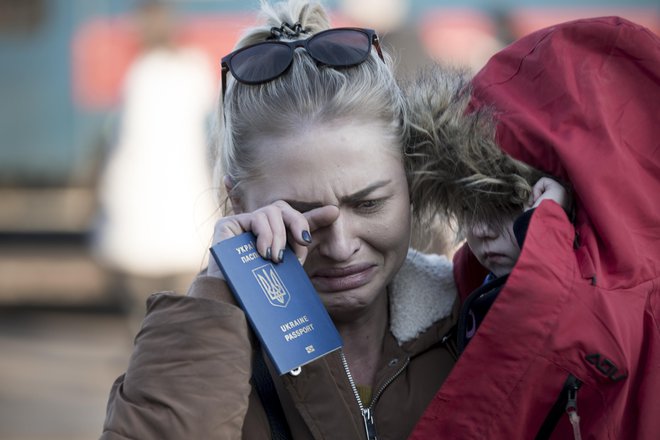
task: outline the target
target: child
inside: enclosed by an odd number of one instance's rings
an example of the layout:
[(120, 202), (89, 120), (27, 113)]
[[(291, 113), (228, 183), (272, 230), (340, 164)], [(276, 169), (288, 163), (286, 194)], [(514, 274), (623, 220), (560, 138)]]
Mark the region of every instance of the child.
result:
[(534, 210), (543, 200), (551, 200), (561, 206), (567, 212), (569, 208), (569, 198), (566, 189), (556, 181), (547, 177), (542, 177), (534, 186), (530, 197), (531, 207), (516, 218), (508, 217), (501, 221), (475, 223), (465, 228), (465, 238), (470, 249), (481, 265), (490, 271), (481, 287), (470, 294), (463, 304), (458, 323), (458, 336), (457, 342), (459, 354), (463, 351), (481, 323), (519, 257), (529, 221)]
[[(505, 267), (497, 278), (472, 295), (487, 274), (467, 247), (462, 247), (454, 256), (454, 273), (460, 297), (474, 299), (494, 288), (493, 283), (506, 281), (480, 327), (462, 356), (408, 439), (414, 440), (504, 438), (618, 438), (657, 439), (659, 431), (660, 349), (660, 236), (658, 126), (660, 39), (653, 31), (618, 17), (601, 17), (558, 24), (532, 33), (494, 55), (475, 77), (434, 71), (412, 82), (408, 96), (410, 131), (407, 154), (412, 172), (411, 199), (414, 209), (445, 212), (459, 226), (501, 224), (522, 213), (534, 186), (543, 175), (533, 178), (534, 169), (569, 185), (575, 201), (569, 217), (556, 203), (540, 203), (532, 215), (522, 252), (507, 280)], [(463, 321), (464, 336), (471, 328), (471, 322)], [(465, 308), (475, 314), (476, 302)]]

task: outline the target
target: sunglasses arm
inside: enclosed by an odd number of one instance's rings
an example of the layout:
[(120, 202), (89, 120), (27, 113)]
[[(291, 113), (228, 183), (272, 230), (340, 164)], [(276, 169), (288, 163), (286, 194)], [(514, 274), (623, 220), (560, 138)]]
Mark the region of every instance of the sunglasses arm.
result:
[(222, 72), (221, 76), (222, 80), (221, 79), (222, 91), (222, 99), (224, 103), (224, 98), (226, 90), (227, 84), (227, 73), (229, 69), (227, 64), (226, 63), (222, 63)]
[(377, 35), (375, 33), (373, 36), (372, 43), (376, 49), (378, 54), (382, 61), (383, 60), (384, 62), (384, 57), (382, 52), (379, 39)]

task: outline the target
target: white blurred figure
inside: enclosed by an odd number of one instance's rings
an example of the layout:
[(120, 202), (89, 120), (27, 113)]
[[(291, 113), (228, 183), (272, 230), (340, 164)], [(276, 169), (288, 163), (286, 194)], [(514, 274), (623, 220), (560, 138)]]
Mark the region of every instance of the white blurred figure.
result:
[(206, 119), (212, 108), (216, 87), (210, 63), (202, 52), (192, 48), (176, 47), (172, 39), (174, 23), (168, 7), (156, 1), (142, 1), (136, 14), (145, 44), (145, 50), (132, 64), (125, 79), (120, 123), (117, 141), (109, 156), (100, 184), (101, 213), (94, 243), (95, 254), (106, 267), (116, 274), (120, 284), (117, 288), (128, 294), (133, 307), (143, 311), (145, 296), (158, 290), (174, 290), (181, 293), (194, 274), (206, 265), (205, 258), (217, 210), (214, 192), (211, 187), (207, 152)]

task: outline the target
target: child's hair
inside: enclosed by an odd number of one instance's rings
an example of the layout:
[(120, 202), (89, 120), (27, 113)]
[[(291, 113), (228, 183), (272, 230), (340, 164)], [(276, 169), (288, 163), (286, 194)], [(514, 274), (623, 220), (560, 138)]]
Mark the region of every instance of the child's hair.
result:
[(445, 218), (456, 232), (462, 237), (466, 228), (478, 223), (499, 227), (523, 211), (530, 197), (533, 184), (541, 177), (543, 173), (505, 154), (495, 143), (495, 120), (492, 110), (468, 111), (471, 94), (469, 71), (437, 65), (423, 70), (416, 79), (405, 87), (407, 110), (407, 136), (406, 163), (411, 177), (411, 199), (416, 220), (423, 223), (438, 215)]
[[(333, 123), (347, 121), (375, 121), (381, 125), (383, 132), (396, 139), (397, 154), (403, 157), (403, 117), (404, 105), (402, 95), (393, 75), (390, 58), (386, 54), (384, 63), (372, 47), (371, 55), (365, 62), (353, 67), (338, 69), (320, 65), (303, 50), (296, 50), (289, 70), (282, 76), (259, 85), (248, 85), (235, 81), (229, 74), (224, 102), (218, 102), (217, 123), (221, 133), (217, 138), (214, 183), (221, 185), (223, 175), (228, 175), (234, 185), (233, 191), (238, 191), (243, 180), (257, 178), (268, 170), (253, 146), (268, 139), (289, 135), (309, 129), (320, 123)], [(307, 38), (330, 27), (328, 17), (322, 6), (314, 0), (289, 0), (271, 5), (262, 0), (262, 16), (264, 24), (248, 30), (235, 48), (264, 41), (272, 36), (271, 28), (281, 26), (285, 22), (291, 24), (300, 23), (305, 32), (292, 39)]]

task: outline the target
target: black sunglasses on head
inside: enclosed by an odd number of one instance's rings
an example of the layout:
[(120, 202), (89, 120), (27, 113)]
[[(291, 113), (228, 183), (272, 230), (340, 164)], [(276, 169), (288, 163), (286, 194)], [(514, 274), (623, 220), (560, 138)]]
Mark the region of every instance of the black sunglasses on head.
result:
[(301, 47), (316, 61), (320, 64), (335, 68), (342, 68), (354, 66), (362, 63), (369, 57), (372, 44), (374, 45), (380, 58), (384, 60), (376, 32), (370, 29), (354, 28), (336, 28), (320, 32), (307, 39), (303, 39), (290, 42), (282, 41), (265, 41), (241, 48), (223, 57), (221, 62), (222, 70), (222, 95), (224, 100), (227, 70), (231, 72), (234, 78), (241, 83), (255, 85), (270, 81), (280, 76), (287, 71), (292, 62), (295, 49)]

